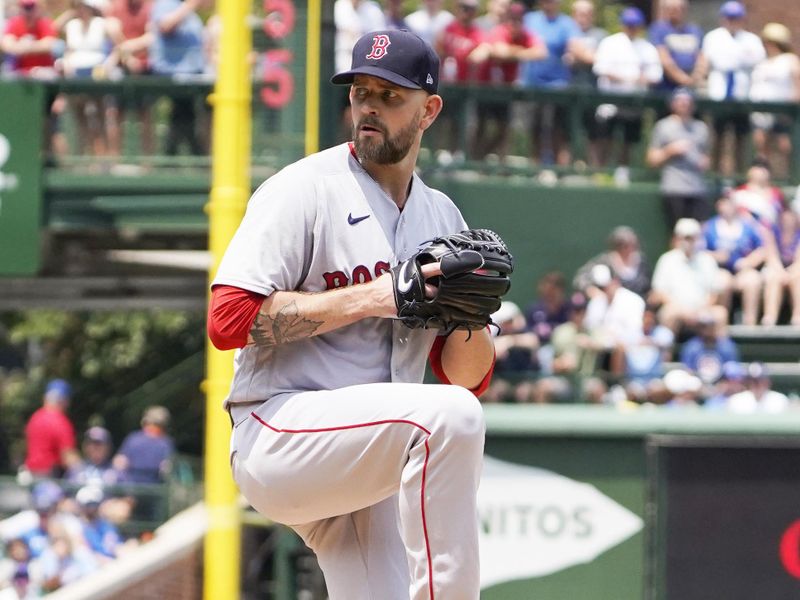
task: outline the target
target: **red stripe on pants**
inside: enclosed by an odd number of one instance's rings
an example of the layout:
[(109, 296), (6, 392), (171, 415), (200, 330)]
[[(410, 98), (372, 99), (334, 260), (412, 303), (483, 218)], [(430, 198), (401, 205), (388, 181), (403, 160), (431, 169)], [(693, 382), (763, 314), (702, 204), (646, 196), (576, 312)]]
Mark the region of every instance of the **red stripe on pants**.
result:
[(431, 432), (421, 425), (412, 421), (400, 419), (394, 420), (386, 420), (334, 427), (311, 429), (280, 429), (272, 426), (253, 412), (251, 416), (264, 426), (277, 433), (287, 433), (291, 434), (304, 433), (319, 433), (340, 431), (387, 424), (403, 424), (410, 425), (424, 431), (426, 435), (425, 444), (425, 458), (422, 469), (420, 498), (421, 506), (421, 516), (427, 557), (430, 600), (434, 600), (434, 593), (432, 571), (432, 562), (425, 510), (425, 495), (426, 473), (430, 452), (428, 441)]

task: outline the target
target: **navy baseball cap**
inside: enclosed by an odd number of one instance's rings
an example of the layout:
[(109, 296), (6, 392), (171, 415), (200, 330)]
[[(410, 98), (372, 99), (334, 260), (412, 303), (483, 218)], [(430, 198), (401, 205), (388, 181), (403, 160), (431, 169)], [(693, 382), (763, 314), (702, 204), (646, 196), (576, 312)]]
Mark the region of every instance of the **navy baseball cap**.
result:
[(406, 30), (383, 30), (367, 33), (358, 40), (353, 48), (351, 69), (333, 76), (331, 82), (338, 85), (350, 85), (358, 74), (368, 75), (378, 77), (405, 88), (421, 89), (433, 94), (437, 93), (439, 73), (439, 58), (431, 46), (414, 33)]
[(112, 441), (110, 432), (105, 428), (98, 426), (93, 426), (86, 431), (83, 438), (87, 441), (107, 444), (111, 444)]

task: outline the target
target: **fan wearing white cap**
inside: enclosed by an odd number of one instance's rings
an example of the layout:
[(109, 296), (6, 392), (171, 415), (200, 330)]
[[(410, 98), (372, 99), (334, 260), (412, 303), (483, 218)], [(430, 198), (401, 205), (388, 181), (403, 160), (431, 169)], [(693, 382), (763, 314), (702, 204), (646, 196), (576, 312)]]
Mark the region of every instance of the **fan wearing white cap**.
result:
[(588, 304), (585, 325), (592, 336), (610, 356), (611, 371), (618, 375), (624, 373), (624, 360), (625, 350), (639, 342), (643, 334), (643, 321), (645, 302), (639, 295), (623, 287), (618, 276), (606, 264), (598, 264), (591, 268), (590, 276), (593, 287), (601, 292), (592, 296)]
[(655, 267), (652, 284), (653, 290), (651, 301), (662, 305), (658, 319), (677, 334), (683, 326), (694, 328), (697, 324), (698, 314), (706, 310), (712, 313), (720, 325), (728, 322), (728, 311), (718, 303), (718, 295), (721, 290), (721, 280), (718, 266), (713, 256), (702, 245), (702, 231), (699, 221), (689, 218), (681, 218), (675, 225), (673, 239), (673, 248), (662, 255), (658, 260)]
[(683, 369), (673, 369), (666, 374), (663, 379), (665, 386), (671, 397), (666, 403), (666, 406), (674, 408), (679, 407), (697, 407), (700, 393), (702, 389), (702, 381), (694, 375)]
[(112, 36), (117, 32), (113, 27), (112, 22), (103, 16), (106, 6), (106, 0), (79, 0), (76, 6), (76, 16), (64, 25), (65, 47), (62, 63), (66, 77), (91, 77), (95, 69), (102, 66), (108, 57), (108, 49), (113, 43)]
[(121, 536), (116, 526), (104, 517), (101, 513), (101, 507), (106, 498), (102, 488), (94, 485), (88, 485), (79, 489), (74, 497), (81, 510), (81, 519), (83, 527), (83, 535), (89, 548), (100, 563), (107, 562), (115, 558), (122, 541)]
[[(106, 0), (79, 0), (75, 9), (75, 16), (64, 25), (64, 54), (61, 62), (65, 78), (106, 78), (113, 68), (114, 56), (108, 51), (118, 41), (119, 29), (115, 21), (104, 16), (103, 12), (106, 8)], [(81, 153), (87, 155), (105, 153), (105, 136), (103, 118), (105, 111), (105, 103), (101, 97), (82, 95), (76, 95), (70, 98), (70, 106), (73, 111), (79, 131), (79, 139), (82, 144)]]

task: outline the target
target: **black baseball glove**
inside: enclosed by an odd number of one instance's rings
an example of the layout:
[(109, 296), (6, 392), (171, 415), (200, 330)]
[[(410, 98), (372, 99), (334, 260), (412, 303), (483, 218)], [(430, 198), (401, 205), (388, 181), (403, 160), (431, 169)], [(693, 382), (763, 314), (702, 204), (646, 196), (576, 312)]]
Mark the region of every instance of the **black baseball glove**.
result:
[[(510, 288), (509, 276), (513, 269), (513, 258), (502, 239), (493, 231), (486, 229), (470, 229), (458, 233), (437, 237), (425, 248), (410, 258), (391, 269), (398, 318), (408, 327), (442, 329), (449, 333), (456, 329), (469, 330), (479, 330), (492, 323), (491, 316), (501, 305), (500, 299)], [(435, 296), (428, 298), (425, 293), (426, 282), (421, 269), (422, 265), (440, 260), (442, 275), (427, 278), (427, 283), (437, 288)]]

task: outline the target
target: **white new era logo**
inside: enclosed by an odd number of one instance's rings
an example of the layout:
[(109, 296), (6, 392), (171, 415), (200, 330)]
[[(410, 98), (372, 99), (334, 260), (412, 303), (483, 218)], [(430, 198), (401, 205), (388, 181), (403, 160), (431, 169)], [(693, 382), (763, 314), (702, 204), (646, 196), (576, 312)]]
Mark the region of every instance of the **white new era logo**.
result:
[(430, 85), (433, 85), (434, 82), (431, 74), (430, 73), (427, 75), (426, 84)]

